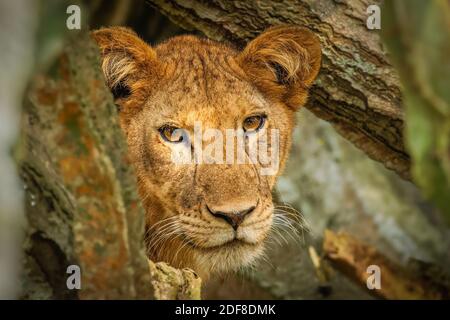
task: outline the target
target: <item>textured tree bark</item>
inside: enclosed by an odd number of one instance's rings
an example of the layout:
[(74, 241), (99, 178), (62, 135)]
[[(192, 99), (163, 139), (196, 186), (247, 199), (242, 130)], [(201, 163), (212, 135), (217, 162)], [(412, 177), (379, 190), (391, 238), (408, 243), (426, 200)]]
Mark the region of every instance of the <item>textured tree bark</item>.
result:
[[(49, 71), (34, 77), (25, 103), (23, 130), (23, 156), (20, 165), (20, 174), (24, 185), (26, 201), (25, 208), (28, 224), (24, 246), (24, 264), (22, 280), (22, 298), (37, 299), (149, 299), (199, 299), (201, 280), (192, 272), (149, 262), (145, 254), (144, 233), (144, 213), (137, 195), (134, 173), (126, 160), (126, 144), (121, 132), (111, 94), (104, 82), (97, 45), (86, 33), (70, 39), (57, 63)], [(70, 264), (80, 267), (81, 287), (78, 291), (67, 287), (67, 268)]]
[(162, 300), (201, 300), (201, 279), (190, 269), (176, 269), (163, 262), (155, 263), (149, 260), (149, 266), (152, 277), (152, 285), (154, 289), (154, 293), (155, 299)]
[[(51, 72), (34, 77), (25, 107), (24, 126), (25, 155), (20, 167), (26, 193), (26, 213), (29, 225), (25, 244), (24, 297), (33, 298), (151, 298), (150, 276), (142, 240), (144, 231), (143, 220), (144, 214), (136, 194), (134, 174), (125, 161), (126, 146), (117, 123), (117, 117), (110, 93), (104, 84), (96, 44), (85, 34), (71, 40)], [(81, 271), (81, 290), (69, 290), (66, 284), (68, 266), (73, 264), (79, 266)]]
[(370, 4), (377, 4), (381, 1), (293, 0), (278, 1), (272, 0), (248, 1), (244, 0), (230, 1), (226, 0), (150, 0), (152, 4), (173, 21), (188, 30), (199, 30), (212, 39), (231, 42), (240, 47), (269, 26), (283, 24), (294, 24), (307, 27), (317, 34), (321, 40), (323, 51), (323, 63), (321, 72), (311, 92), (311, 97), (306, 107), (316, 115), (332, 123), (337, 131), (374, 159), (381, 162), (404, 178), (410, 179), (410, 158), (405, 149), (403, 142), (403, 114), (398, 76), (389, 62), (380, 40), (379, 33), (367, 29), (366, 24), (367, 15), (366, 10)]

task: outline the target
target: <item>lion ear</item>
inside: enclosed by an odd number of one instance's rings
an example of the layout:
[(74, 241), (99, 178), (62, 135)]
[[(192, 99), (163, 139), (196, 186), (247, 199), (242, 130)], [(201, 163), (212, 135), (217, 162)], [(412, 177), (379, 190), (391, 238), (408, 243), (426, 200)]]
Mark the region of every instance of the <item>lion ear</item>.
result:
[(306, 103), (308, 89), (313, 83), (318, 74), (321, 63), (321, 49), (319, 40), (312, 32), (306, 29), (295, 26), (280, 26), (270, 28), (259, 36), (250, 42), (238, 56), (237, 61), (249, 78), (261, 92), (270, 98), (282, 101), (295, 110)]
[(152, 74), (156, 72), (157, 64), (156, 52), (130, 29), (122, 27), (114, 27), (110, 28), (105, 28), (92, 32), (92, 36), (95, 40), (100, 48), (102, 59), (102, 68), (106, 82), (108, 86), (113, 94), (116, 101), (126, 98), (133, 93), (141, 91), (148, 86), (148, 81), (152, 78)]

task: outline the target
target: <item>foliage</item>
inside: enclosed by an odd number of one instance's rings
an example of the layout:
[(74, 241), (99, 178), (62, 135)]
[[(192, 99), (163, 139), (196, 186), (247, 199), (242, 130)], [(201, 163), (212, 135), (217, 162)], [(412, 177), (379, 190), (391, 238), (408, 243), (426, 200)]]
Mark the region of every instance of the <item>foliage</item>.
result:
[(450, 89), (450, 2), (443, 0), (427, 1), (415, 0), (401, 1), (387, 1), (383, 10), (382, 32), (384, 40), (392, 56), (392, 60), (399, 72), (403, 88), (406, 126), (405, 137), (413, 162), (412, 170), (414, 180), (423, 190), (426, 196), (433, 200), (441, 210), (450, 224)]

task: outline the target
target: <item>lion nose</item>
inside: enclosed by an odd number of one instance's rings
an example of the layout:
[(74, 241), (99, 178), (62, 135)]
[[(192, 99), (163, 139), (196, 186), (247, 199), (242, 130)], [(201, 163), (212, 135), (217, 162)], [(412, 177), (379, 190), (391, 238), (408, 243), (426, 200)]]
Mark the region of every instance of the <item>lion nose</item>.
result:
[(234, 228), (235, 231), (244, 220), (246, 216), (253, 212), (256, 207), (252, 206), (246, 209), (238, 211), (237, 210), (223, 211), (215, 210), (206, 205), (207, 208), (210, 213), (214, 216), (218, 218), (220, 218), (224, 220)]

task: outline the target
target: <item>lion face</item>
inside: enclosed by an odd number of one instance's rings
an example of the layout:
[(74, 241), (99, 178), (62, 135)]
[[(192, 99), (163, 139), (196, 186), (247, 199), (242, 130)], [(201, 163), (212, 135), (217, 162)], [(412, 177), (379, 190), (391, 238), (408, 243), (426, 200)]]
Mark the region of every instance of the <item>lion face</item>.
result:
[(286, 160), (289, 150), (295, 110), (306, 102), (307, 90), (317, 75), (320, 64), (320, 47), (316, 38), (307, 30), (294, 27), (279, 27), (271, 29), (251, 42), (241, 53), (221, 44), (189, 36), (176, 37), (154, 48), (146, 44), (128, 29), (120, 28), (101, 29), (93, 34), (101, 49), (105, 78), (120, 109), (120, 121), (128, 142), (130, 160), (137, 174), (139, 191), (146, 213), (148, 255), (152, 260), (168, 262), (177, 267), (191, 267), (206, 278), (210, 273), (232, 270), (252, 263), (263, 253), (265, 240), (270, 233), (273, 217), (272, 190)]

